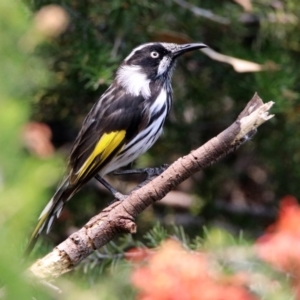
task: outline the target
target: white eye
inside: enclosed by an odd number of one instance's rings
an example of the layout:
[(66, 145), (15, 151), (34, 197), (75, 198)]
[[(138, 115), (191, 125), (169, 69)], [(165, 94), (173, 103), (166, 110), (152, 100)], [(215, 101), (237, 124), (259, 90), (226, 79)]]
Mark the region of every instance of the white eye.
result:
[(158, 58), (159, 57), (159, 53), (156, 51), (152, 51), (150, 54), (152, 58)]

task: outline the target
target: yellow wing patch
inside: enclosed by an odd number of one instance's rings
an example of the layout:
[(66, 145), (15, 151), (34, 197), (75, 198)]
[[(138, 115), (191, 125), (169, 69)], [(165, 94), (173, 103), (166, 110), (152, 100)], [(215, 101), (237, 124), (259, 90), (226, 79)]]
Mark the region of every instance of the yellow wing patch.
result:
[(124, 139), (126, 133), (125, 129), (120, 131), (116, 131), (108, 133), (104, 133), (96, 145), (93, 151), (82, 166), (77, 173), (78, 179), (84, 175), (87, 170), (90, 166), (95, 164), (94, 161), (97, 156), (101, 159), (97, 161), (97, 164), (100, 164), (106, 160), (109, 156), (120, 144)]

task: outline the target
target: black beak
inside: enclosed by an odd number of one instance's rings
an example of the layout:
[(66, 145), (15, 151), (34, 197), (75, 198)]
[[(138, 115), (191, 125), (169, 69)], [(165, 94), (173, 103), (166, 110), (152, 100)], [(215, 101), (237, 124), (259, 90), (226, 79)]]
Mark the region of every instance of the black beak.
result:
[(181, 55), (187, 52), (192, 51), (198, 49), (205, 48), (209, 47), (208, 46), (202, 43), (190, 43), (192, 44), (187, 44), (177, 45), (176, 49), (172, 50), (173, 58), (176, 58)]

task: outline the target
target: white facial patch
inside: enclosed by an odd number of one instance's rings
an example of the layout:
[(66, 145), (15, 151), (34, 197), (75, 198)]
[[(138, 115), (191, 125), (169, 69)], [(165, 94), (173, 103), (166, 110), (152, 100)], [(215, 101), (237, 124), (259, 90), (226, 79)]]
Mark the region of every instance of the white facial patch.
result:
[(172, 59), (171, 61), (171, 57), (167, 56), (164, 56), (162, 60), (160, 62), (158, 67), (157, 74), (158, 77), (165, 73), (168, 69), (170, 66)]
[(143, 44), (133, 49), (131, 53), (126, 57), (124, 61), (126, 62), (138, 51), (148, 46), (150, 46), (154, 44), (155, 43), (145, 43), (147, 44)]
[(146, 99), (148, 99), (151, 95), (150, 87), (149, 85), (150, 81), (147, 77), (147, 75), (143, 73), (141, 67), (135, 65), (129, 66), (124, 65), (118, 69), (116, 78), (119, 84), (124, 88), (125, 88), (126, 92), (134, 96), (138, 96), (141, 95)]

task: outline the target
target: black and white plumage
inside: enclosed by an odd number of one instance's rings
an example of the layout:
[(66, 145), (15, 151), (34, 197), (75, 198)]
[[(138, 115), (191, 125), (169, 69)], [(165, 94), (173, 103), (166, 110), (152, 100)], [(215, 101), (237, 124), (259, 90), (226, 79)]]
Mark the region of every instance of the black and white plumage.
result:
[(42, 212), (37, 225), (30, 239), (28, 250), (31, 250), (43, 229), (48, 233), (55, 218), (58, 218), (66, 202), (88, 181), (97, 175), (103, 176), (123, 166), (127, 165), (149, 149), (156, 141), (161, 134), (163, 125), (172, 105), (172, 95), (171, 78), (177, 57), (188, 51), (208, 47), (201, 43), (179, 45), (168, 43), (148, 43), (135, 48), (125, 59), (117, 70), (115, 78), (111, 85), (95, 104), (84, 120), (82, 127), (75, 141), (69, 157), (67, 174), (54, 195)]

